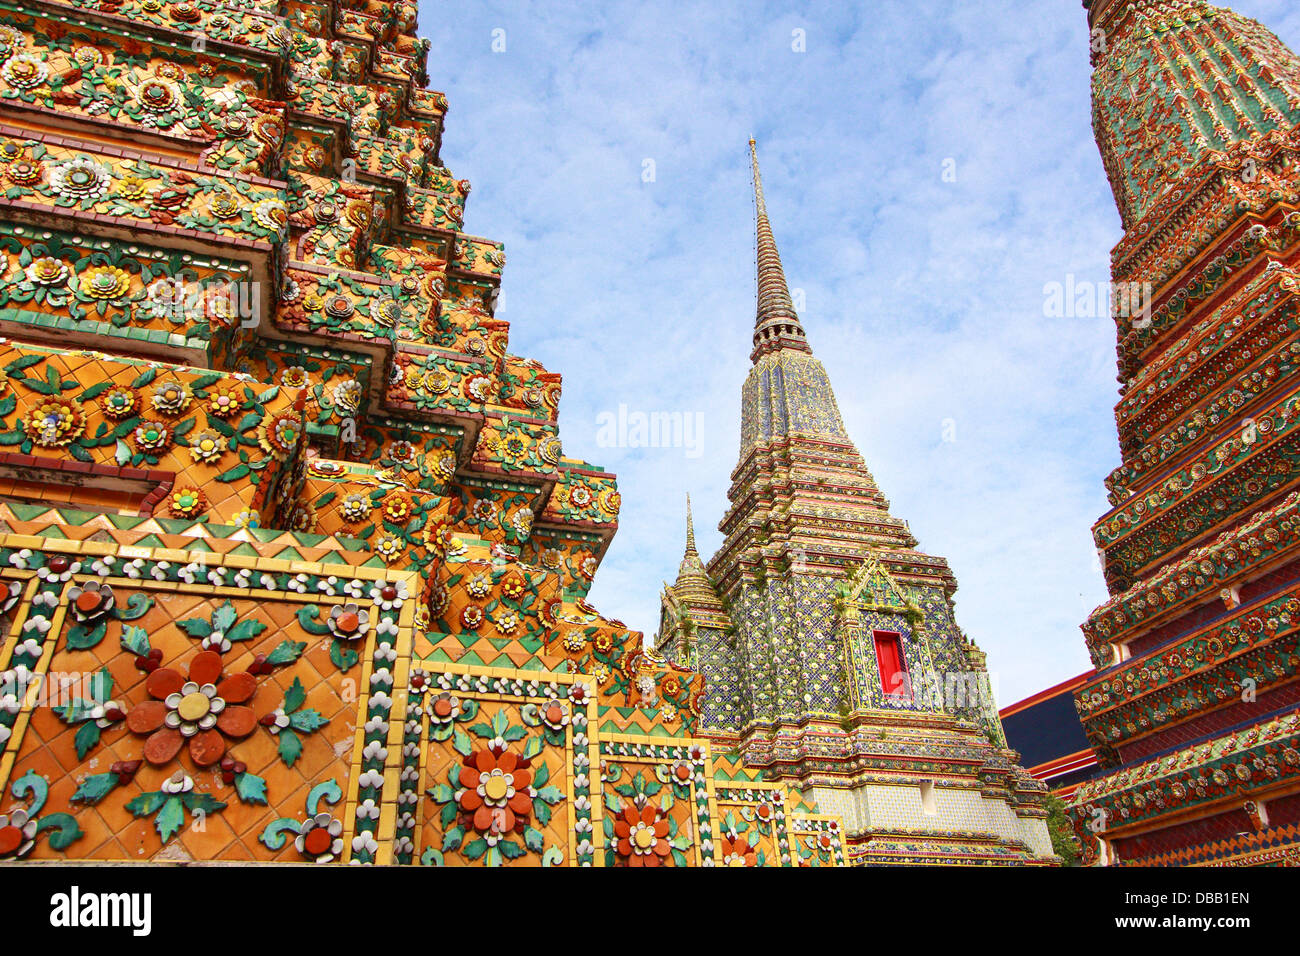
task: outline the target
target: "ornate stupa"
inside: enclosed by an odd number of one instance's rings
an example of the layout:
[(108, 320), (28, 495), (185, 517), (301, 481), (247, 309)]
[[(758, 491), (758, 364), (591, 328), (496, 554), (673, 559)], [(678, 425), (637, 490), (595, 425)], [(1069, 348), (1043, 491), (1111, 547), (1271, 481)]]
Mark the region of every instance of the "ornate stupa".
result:
[(1106, 481), (1111, 508), (1092, 529), (1111, 596), (1082, 626), (1096, 673), (1074, 693), (1080, 718), (1106, 774), (1077, 788), (1070, 808), (1088, 860), (1104, 864), (1165, 865), (1300, 863), (1300, 655), (1296, 654), (1300, 616), (1300, 299), (1300, 59), (1259, 22), (1198, 0), (1094, 0), (1086, 4), (1091, 34), (1093, 125), (1125, 233), (1111, 254), (1116, 304), (1120, 398), (1115, 411), (1122, 462)]
[(965, 862), (1020, 863), (1054, 860), (1044, 818), (1042, 786), (1020, 770), (1002, 735), (982, 653), (958, 630), (953, 617), (954, 577), (943, 559), (921, 553), (905, 522), (895, 517), (845, 430), (826, 370), (814, 355), (790, 294), (769, 219), (756, 152), (751, 139), (757, 244), (757, 305), (749, 373), (743, 386), (740, 456), (728, 495), (731, 505), (718, 526), (726, 539), (706, 566), (698, 556), (688, 515), (686, 552), (675, 584), (664, 588), (657, 648), (678, 663), (689, 663), (705, 676), (701, 730), (770, 779), (786, 780), (845, 821), (852, 860), (861, 863)]
[[(697, 551), (689, 496), (687, 496), (687, 513), (686, 547), (676, 580), (672, 586), (665, 584), (661, 597), (661, 616), (659, 634), (672, 636), (672, 642), (655, 648), (677, 664), (695, 669), (702, 663), (709, 668), (702, 672), (707, 685), (731, 679), (731, 675), (713, 667), (724, 659), (713, 643), (726, 637), (733, 629), (725, 606)], [(702, 648), (698, 645), (702, 639), (707, 645)], [(710, 698), (706, 694), (704, 700), (706, 706)]]

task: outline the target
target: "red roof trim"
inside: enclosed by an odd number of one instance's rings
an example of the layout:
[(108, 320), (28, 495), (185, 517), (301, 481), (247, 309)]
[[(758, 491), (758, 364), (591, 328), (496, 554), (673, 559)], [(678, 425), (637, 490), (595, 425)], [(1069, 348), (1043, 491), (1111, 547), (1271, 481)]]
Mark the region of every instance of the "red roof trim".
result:
[(1005, 718), (1026, 709), (1061, 693), (1074, 690), (1086, 683), (1091, 677), (1095, 675), (1096, 671), (1088, 671), (1048, 688), (1018, 702), (1007, 706), (999, 711), (999, 717)]

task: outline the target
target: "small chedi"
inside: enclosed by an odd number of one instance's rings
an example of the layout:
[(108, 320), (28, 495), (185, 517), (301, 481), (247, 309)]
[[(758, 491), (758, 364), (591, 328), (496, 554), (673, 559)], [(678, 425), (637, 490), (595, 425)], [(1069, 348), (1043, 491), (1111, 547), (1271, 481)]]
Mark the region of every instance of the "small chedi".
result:
[(1198, 0), (1093, 0), (1087, 5), (1093, 52), (1093, 123), (1125, 232), (1112, 254), (1121, 395), (1115, 412), (1123, 461), (1107, 480), (1111, 509), (1093, 527), (1110, 596), (1082, 625), (1096, 673), (1074, 693), (1080, 719), (1106, 773), (1074, 790), (1069, 809), (1088, 862), (1131, 865), (1250, 865), (1300, 862), (1300, 657), (1296, 652), (1300, 623), (1300, 300), (1297, 296), (1300, 232), (1300, 59), (1263, 25)]
[(814, 796), (775, 780), (698, 734), (703, 677), (643, 649), (641, 635), (597, 613), (584, 599), (618, 522), (615, 477), (563, 453), (557, 430), (560, 376), (508, 350), (508, 324), (493, 315), (505, 257), (500, 245), (462, 231), (469, 188), (440, 164), (445, 98), (426, 89), (427, 43), (416, 38), (413, 1), (0, 0), (0, 833), (0, 860), (257, 861), (419, 865), (832, 866), (847, 862), (842, 821), (818, 811)]
[(988, 864), (1056, 863), (1045, 820), (1044, 786), (1026, 774), (1005, 742), (982, 652), (957, 629), (953, 614), (954, 576), (943, 559), (923, 554), (904, 522), (894, 516), (845, 430), (825, 368), (813, 355), (789, 292), (768, 217), (755, 148), (751, 141), (757, 224), (757, 309), (751, 369), (743, 387), (740, 461), (731, 476), (730, 507), (719, 526), (726, 539), (706, 567), (696, 549), (689, 511), (686, 550), (675, 584), (664, 588), (657, 648), (676, 664), (698, 670), (705, 679), (700, 731), (769, 779), (784, 781), (844, 820), (850, 861), (865, 864), (949, 863)]

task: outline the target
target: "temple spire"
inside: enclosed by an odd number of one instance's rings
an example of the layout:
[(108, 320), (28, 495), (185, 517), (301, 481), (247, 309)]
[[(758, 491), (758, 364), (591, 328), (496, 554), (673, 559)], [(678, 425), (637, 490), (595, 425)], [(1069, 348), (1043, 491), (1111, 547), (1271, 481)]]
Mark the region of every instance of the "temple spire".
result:
[(782, 349), (811, 351), (792, 301), (768, 216), (757, 157), (755, 141), (751, 138), (749, 142), (752, 163), (756, 210), (756, 232), (757, 304), (752, 361), (756, 362), (761, 355)]
[(696, 547), (691, 509), (689, 493), (687, 493), (686, 500), (686, 517), (687, 523), (686, 554), (698, 554)]
[(686, 544), (677, 579), (671, 590), (678, 599), (699, 605), (703, 604), (711, 607), (718, 604), (718, 598), (713, 584), (698, 553), (695, 540), (689, 493), (687, 499), (687, 525)]

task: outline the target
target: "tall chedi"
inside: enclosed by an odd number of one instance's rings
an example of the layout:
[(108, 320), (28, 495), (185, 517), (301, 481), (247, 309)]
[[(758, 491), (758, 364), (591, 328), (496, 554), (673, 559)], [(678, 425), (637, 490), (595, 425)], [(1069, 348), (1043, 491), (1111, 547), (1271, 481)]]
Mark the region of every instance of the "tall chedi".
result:
[(1096, 673), (1075, 695), (1081, 721), (1108, 774), (1079, 788), (1070, 809), (1089, 860), (1115, 864), (1247, 864), (1300, 860), (1300, 656), (1300, 343), (1296, 269), (1300, 255), (1300, 60), (1262, 25), (1229, 11), (1191, 0), (1093, 0), (1088, 7), (1094, 66), (1093, 125), (1125, 232), (1112, 254), (1113, 282), (1141, 294), (1117, 296), (1120, 399), (1115, 411), (1123, 462), (1107, 480), (1112, 507), (1093, 528), (1111, 597), (1082, 625)]
[(426, 89), (429, 42), (416, 37), (415, 2), (250, 0), (227, 5), (175, 0), (0, 0), (0, 859), (525, 866), (843, 865), (843, 826), (784, 783), (765, 782), (697, 734), (703, 678), (645, 651), (641, 634), (597, 613), (584, 598), (617, 525), (620, 500), (613, 475), (562, 453), (558, 429), (559, 375), (509, 351), (510, 324), (495, 314), (505, 257), (501, 245), (463, 231), (469, 187), (442, 164), (446, 97)]
[(726, 539), (706, 567), (699, 561), (691, 526), (677, 582), (664, 590), (658, 648), (680, 663), (690, 661), (706, 677), (701, 722), (704, 731), (770, 778), (788, 780), (846, 822), (851, 858), (860, 863), (962, 862), (1010, 863), (1052, 859), (1039, 785), (1020, 770), (1002, 735), (981, 653), (954, 625), (952, 599), (957, 584), (943, 559), (920, 553), (905, 523), (894, 517), (845, 430), (826, 371), (812, 352), (791, 298), (769, 220), (756, 153), (751, 140), (757, 235), (757, 309), (750, 371), (743, 387), (741, 449), (729, 492), (731, 506), (719, 526)]

